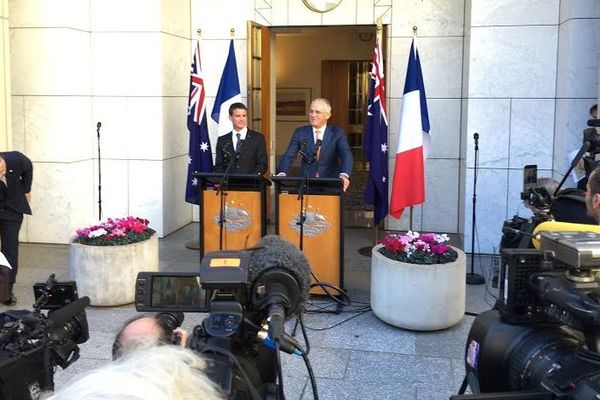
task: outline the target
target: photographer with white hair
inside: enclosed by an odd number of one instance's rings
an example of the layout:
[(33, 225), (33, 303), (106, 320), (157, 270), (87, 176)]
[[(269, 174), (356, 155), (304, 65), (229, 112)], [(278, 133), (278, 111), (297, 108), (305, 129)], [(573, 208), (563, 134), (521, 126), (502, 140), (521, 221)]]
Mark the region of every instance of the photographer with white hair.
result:
[(194, 399), (215, 400), (225, 399), (216, 385), (205, 374), (206, 362), (193, 351), (180, 346), (166, 345), (156, 345), (155, 341), (151, 339), (145, 341), (136, 339), (136, 351), (129, 351), (113, 362), (108, 364), (74, 380), (53, 394), (48, 400), (75, 400), (84, 399), (88, 400), (105, 399), (140, 400), (190, 400)]

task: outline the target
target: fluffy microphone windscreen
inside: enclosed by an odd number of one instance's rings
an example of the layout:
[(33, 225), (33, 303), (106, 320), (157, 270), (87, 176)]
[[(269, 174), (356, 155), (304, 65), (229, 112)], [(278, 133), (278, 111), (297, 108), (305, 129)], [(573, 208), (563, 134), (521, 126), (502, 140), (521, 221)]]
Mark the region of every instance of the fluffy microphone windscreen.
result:
[(310, 282), (311, 278), (310, 271), (310, 266), (306, 257), (296, 246), (276, 235), (267, 235), (260, 240), (252, 254), (250, 266), (248, 270), (248, 281), (253, 282), (265, 271), (271, 268), (282, 268), (292, 274), (298, 283), (301, 295), (301, 301), (303, 305), (308, 300), (309, 296)]

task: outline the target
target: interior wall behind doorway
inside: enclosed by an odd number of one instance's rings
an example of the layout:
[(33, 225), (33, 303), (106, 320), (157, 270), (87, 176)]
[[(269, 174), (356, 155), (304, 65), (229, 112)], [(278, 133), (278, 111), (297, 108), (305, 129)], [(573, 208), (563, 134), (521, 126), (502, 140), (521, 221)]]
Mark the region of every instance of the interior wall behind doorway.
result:
[[(310, 88), (312, 98), (321, 96), (321, 66), (323, 60), (358, 60), (371, 59), (375, 41), (375, 26), (354, 26), (350, 27), (319, 27), (297, 28), (273, 28), (276, 42), (276, 57), (275, 62), (276, 84), (277, 88)], [(275, 137), (276, 143), (276, 158), (278, 161), (286, 149), (293, 131), (296, 127), (308, 124), (308, 116), (292, 121), (285, 121), (277, 120)], [(373, 32), (372, 36), (368, 32)], [(335, 108), (332, 113), (336, 113)]]

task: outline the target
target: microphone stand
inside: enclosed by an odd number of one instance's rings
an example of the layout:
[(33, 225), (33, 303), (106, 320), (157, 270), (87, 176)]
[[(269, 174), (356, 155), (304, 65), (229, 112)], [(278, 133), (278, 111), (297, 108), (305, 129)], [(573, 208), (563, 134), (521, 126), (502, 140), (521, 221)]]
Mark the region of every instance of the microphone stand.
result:
[(300, 200), (300, 208), (299, 219), (297, 223), (300, 227), (299, 238), (299, 246), (300, 250), (303, 250), (304, 225), (306, 218), (304, 203), (304, 191), (308, 184), (309, 174), (308, 167), (311, 162), (307, 155), (304, 151), (300, 150), (301, 157), (304, 163), (302, 177), (298, 190), (298, 200)]
[(480, 285), (485, 283), (485, 279), (482, 275), (474, 273), (475, 249), (476, 218), (476, 191), (478, 168), (478, 162), (479, 150), (478, 143), (479, 135), (476, 131), (474, 134), (474, 165), (473, 188), (473, 193), (472, 220), (472, 229), (471, 252), (471, 265), (470, 272), (466, 276), (466, 283), (470, 285)]
[(223, 151), (228, 154), (229, 158), (229, 162), (222, 178), (221, 179), (218, 192), (217, 193), (220, 197), (219, 225), (219, 250), (223, 250), (224, 223), (226, 223), (225, 207), (225, 199), (229, 176), (230, 170), (237, 160), (237, 156), (239, 156), (239, 153), (236, 153), (236, 157), (232, 156), (230, 152), (226, 150)]
[(101, 155), (100, 138), (100, 134), (101, 122), (97, 122), (97, 137), (98, 159), (98, 216), (99, 214), (98, 220), (101, 221), (102, 217), (102, 209), (101, 186)]

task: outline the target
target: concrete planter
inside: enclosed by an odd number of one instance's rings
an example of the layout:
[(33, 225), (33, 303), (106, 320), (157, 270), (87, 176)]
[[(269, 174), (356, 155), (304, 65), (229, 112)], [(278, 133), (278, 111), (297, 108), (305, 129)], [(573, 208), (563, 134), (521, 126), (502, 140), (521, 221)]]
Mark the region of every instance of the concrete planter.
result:
[(143, 271), (158, 271), (159, 267), (158, 244), (158, 238), (155, 233), (151, 238), (141, 242), (119, 246), (91, 246), (78, 243), (71, 243), (69, 262), (70, 278), (76, 281), (78, 290), (80, 296), (89, 296), (92, 306), (113, 306), (127, 304), (134, 302), (135, 283), (138, 272)]
[(371, 306), (376, 316), (385, 322), (401, 328), (426, 331), (443, 329), (453, 326), (461, 320), (465, 311), (466, 257), (462, 250), (452, 247), (459, 254), (456, 261), (445, 264), (423, 265), (409, 264), (389, 259), (377, 251), (383, 245), (377, 245), (372, 250), (371, 279)]

